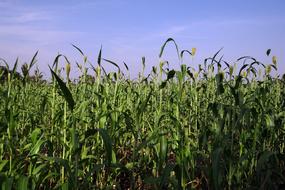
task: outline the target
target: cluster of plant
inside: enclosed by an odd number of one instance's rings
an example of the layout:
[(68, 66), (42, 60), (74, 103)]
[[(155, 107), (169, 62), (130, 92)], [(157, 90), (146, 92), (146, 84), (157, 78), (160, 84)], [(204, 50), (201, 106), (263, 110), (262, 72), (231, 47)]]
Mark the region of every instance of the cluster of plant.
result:
[[(71, 63), (65, 55), (58, 55), (50, 68), (52, 78), (48, 81), (43, 81), (39, 70), (34, 76), (30, 76), (30, 70), (36, 62), (37, 53), (29, 64), (22, 65), (22, 76), (16, 73), (18, 61), (14, 64), (13, 69), (9, 70), (9, 64), (1, 60), (7, 67), (1, 67), (0, 105), (0, 189), (166, 189), (281, 189), (285, 183), (285, 78), (270, 74), (272, 69), (277, 69), (276, 57), (272, 56), (272, 64), (264, 64), (249, 56), (240, 57), (233, 65), (224, 61), (219, 51), (212, 58), (208, 58), (196, 69), (189, 64), (184, 64), (185, 56), (194, 57), (196, 49), (179, 51), (176, 42), (170, 38), (163, 45), (159, 54), (161, 58), (166, 45), (171, 42), (175, 45), (180, 63), (180, 69), (176, 70), (171, 69), (167, 61), (161, 61), (146, 77), (144, 71), (146, 59), (142, 58), (143, 69), (138, 78), (134, 80), (130, 79), (128, 67), (125, 63), (126, 75), (116, 63), (102, 57), (102, 50), (100, 50), (96, 65), (89, 62), (88, 58), (78, 47), (74, 46), (82, 56), (82, 63), (76, 63), (82, 74), (79, 81), (73, 82), (70, 77)], [(106, 73), (103, 64), (111, 64), (116, 67), (116, 72)], [(88, 66), (93, 74), (88, 74)], [(270, 49), (266, 53), (270, 57)]]

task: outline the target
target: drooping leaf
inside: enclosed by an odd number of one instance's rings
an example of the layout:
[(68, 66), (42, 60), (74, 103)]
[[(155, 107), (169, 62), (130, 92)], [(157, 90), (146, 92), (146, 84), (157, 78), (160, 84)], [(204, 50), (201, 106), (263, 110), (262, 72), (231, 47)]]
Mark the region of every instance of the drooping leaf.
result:
[(181, 59), (183, 59), (183, 57), (184, 53), (188, 53), (191, 57), (192, 56), (194, 55), (188, 50), (182, 50), (180, 54)]
[(195, 79), (193, 74), (188, 68), (187, 73), (194, 82), (195, 80)]
[(168, 38), (164, 44), (162, 46), (159, 54), (159, 58), (161, 58), (166, 45), (168, 44), (166, 43), (173, 42), (174, 43), (177, 53), (179, 59), (180, 61), (180, 58), (178, 46), (175, 41), (174, 39), (170, 38)]
[(237, 61), (246, 60), (258, 61), (256, 59), (250, 56), (243, 56), (239, 58), (238, 57)]
[(124, 62), (123, 62), (126, 69), (129, 71), (129, 69), (126, 63)]
[(0, 57), (0, 61), (2, 61), (5, 65), (7, 70), (9, 70), (9, 65), (5, 59), (1, 58)]
[(118, 66), (119, 65), (114, 62), (110, 60), (102, 58), (102, 60), (103, 60), (113, 65), (118, 68), (119, 72), (120, 71), (120, 67)]
[(223, 48), (222, 48), (218, 51), (217, 51), (211, 59), (211, 64), (212, 66), (215, 61), (217, 56), (220, 52), (221, 52)]
[(62, 54), (58, 54), (55, 59), (53, 63), (52, 67), (53, 69), (55, 65), (55, 71), (57, 71), (58, 61), (61, 56), (64, 56)]
[(49, 67), (52, 74), (56, 79), (56, 80), (58, 83), (62, 93), (63, 93), (63, 95), (66, 101), (67, 102), (70, 109), (73, 110), (75, 105), (75, 102), (70, 91), (67, 87), (66, 85), (54, 71)]
[(84, 56), (84, 54), (82, 50), (73, 44), (70, 44), (79, 51), (82, 56)]
[(277, 71), (277, 66), (272, 64), (270, 65), (273, 69), (274, 68), (275, 71)]
[(240, 69), (238, 76), (241, 76), (242, 72), (248, 65), (249, 64), (244, 64)]

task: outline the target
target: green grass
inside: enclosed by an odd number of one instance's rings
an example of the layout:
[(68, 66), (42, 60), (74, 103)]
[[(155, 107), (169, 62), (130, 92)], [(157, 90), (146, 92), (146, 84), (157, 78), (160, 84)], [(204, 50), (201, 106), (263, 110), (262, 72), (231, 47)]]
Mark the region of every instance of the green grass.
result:
[[(232, 64), (220, 59), (220, 51), (195, 69), (191, 63), (185, 65), (183, 59), (187, 56), (194, 57), (196, 49), (179, 51), (178, 47), (173, 39), (168, 39), (162, 47), (159, 55), (162, 57), (165, 46), (174, 41), (180, 64), (180, 70), (171, 70), (165, 61), (154, 67), (149, 75), (144, 76), (145, 58), (142, 59), (143, 70), (137, 80), (130, 80), (129, 74), (125, 75), (116, 63), (102, 57), (102, 50), (100, 50), (97, 63), (90, 63), (87, 57), (78, 47), (74, 46), (82, 56), (82, 62), (72, 69), (68, 58), (59, 54), (50, 68), (52, 78), (48, 82), (42, 80), (39, 70), (32, 77), (30, 70), (36, 62), (36, 53), (29, 64), (22, 65), (22, 78), (16, 73), (18, 60), (12, 68), (1, 69), (0, 104), (0, 189), (211, 189), (276, 189), (284, 187), (285, 179), (284, 153), (285, 133), (285, 79), (271, 74), (272, 70), (277, 70), (276, 56), (272, 56), (272, 64), (263, 64), (251, 57), (242, 57)], [(82, 72), (79, 82), (73, 82), (69, 75), (71, 70), (78, 69)], [(112, 64), (118, 71), (107, 73), (104, 69), (104, 64)], [(87, 67), (91, 67), (93, 77), (87, 74)], [(66, 72), (58, 73), (63, 67)], [(270, 50), (266, 53), (270, 57)]]

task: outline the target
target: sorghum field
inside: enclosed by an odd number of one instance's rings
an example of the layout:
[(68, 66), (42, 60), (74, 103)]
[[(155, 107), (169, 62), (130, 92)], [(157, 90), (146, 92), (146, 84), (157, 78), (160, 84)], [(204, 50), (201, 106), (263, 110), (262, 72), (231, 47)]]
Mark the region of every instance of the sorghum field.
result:
[[(18, 65), (18, 61), (14, 64), (1, 59), (0, 114), (0, 183), (1, 189), (169, 189), (283, 189), (285, 181), (285, 78), (271, 73), (277, 69), (277, 58), (271, 55), (270, 49), (265, 52), (271, 62), (266, 64), (248, 56), (242, 57), (232, 64), (224, 61), (219, 50), (212, 58), (208, 58), (196, 68), (183, 60), (191, 60), (195, 55), (196, 49), (179, 51), (174, 40), (170, 38), (162, 46), (159, 56), (163, 57), (164, 48), (171, 42), (177, 51), (181, 69), (173, 70), (168, 62), (162, 61), (152, 68), (151, 73), (145, 73), (144, 69), (147, 65), (142, 57), (143, 69), (135, 79), (131, 79), (127, 64), (122, 69), (114, 62), (103, 58), (103, 52), (100, 50), (96, 63), (92, 63), (78, 47), (74, 46), (76, 52), (82, 55), (82, 61), (77, 63), (77, 67), (72, 67), (68, 58), (59, 54), (50, 65), (51, 78), (44, 81), (39, 70), (35, 69), (35, 73), (31, 73), (31, 68), (36, 64), (37, 54), (27, 63)], [(70, 70), (81, 70), (81, 76), (77, 80), (70, 78)], [(105, 66), (114, 67), (115, 72), (106, 73)]]

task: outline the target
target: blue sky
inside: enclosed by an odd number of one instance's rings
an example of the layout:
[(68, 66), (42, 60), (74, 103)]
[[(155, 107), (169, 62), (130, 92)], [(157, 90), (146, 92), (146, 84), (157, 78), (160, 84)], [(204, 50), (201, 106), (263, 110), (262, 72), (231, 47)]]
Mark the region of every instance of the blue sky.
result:
[[(285, 0), (279, 0), (199, 0), (178, 1), (156, 0), (106, 0), (80, 1), (70, 0), (66, 1), (12, 0), (0, 0), (0, 57), (6, 59), (12, 64), (18, 56), (21, 62), (29, 61), (35, 52), (39, 49), (38, 64), (43, 73), (48, 74), (47, 65), (51, 65), (57, 53), (64, 53), (73, 63), (82, 61), (81, 57), (71, 44), (75, 44), (83, 50), (91, 62), (95, 63), (101, 44), (103, 48), (103, 57), (115, 61), (123, 67), (123, 60), (128, 64), (132, 73), (137, 73), (141, 68), (140, 60), (142, 56), (146, 56), (146, 65), (149, 71), (152, 65), (158, 65), (158, 56), (161, 46), (167, 38), (171, 37), (175, 39), (180, 49), (186, 49), (197, 48), (197, 54), (194, 60), (185, 58), (185, 64), (193, 64), (196, 68), (198, 63), (202, 63), (204, 58), (209, 57), (223, 47), (222, 53), (227, 61), (233, 61), (244, 55), (250, 55), (266, 63), (271, 62), (270, 58), (264, 55), (268, 48), (272, 48), (272, 55), (277, 55), (279, 66), (279, 73), (285, 73), (284, 59), (285, 55)], [(173, 45), (169, 45), (166, 49), (164, 59), (171, 60), (170, 65), (175, 68), (179, 65)], [(79, 72), (74, 70), (74, 75)]]

